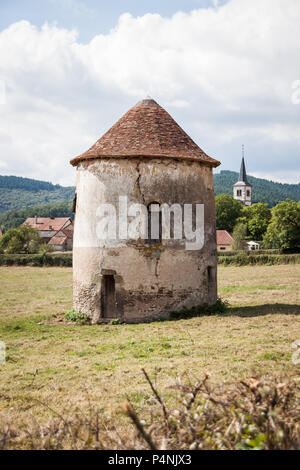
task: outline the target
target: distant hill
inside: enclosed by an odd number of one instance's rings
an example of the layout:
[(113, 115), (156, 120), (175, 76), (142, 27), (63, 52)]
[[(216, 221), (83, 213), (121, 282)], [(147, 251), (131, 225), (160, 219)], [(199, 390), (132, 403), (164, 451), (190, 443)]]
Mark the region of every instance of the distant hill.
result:
[[(288, 198), (296, 201), (300, 201), (300, 184), (286, 184), (274, 182), (267, 180), (250, 176), (248, 176), (248, 181), (253, 185), (253, 203), (258, 202), (266, 203), (271, 207), (275, 205), (279, 202)], [(232, 195), (233, 193), (233, 185), (237, 182), (239, 174), (233, 171), (223, 170), (219, 174), (215, 174), (214, 178), (215, 192), (216, 195), (224, 193)]]
[(49, 203), (54, 203), (73, 199), (74, 195), (74, 187), (63, 187), (59, 185), (53, 185), (52, 183), (14, 176), (0, 176), (0, 215), (8, 211), (17, 210), (32, 206), (43, 205)]

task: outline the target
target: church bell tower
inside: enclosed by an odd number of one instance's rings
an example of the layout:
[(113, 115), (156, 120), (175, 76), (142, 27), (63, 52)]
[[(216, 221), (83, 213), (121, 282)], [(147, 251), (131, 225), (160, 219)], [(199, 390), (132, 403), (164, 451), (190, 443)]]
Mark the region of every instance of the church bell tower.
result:
[(244, 156), (244, 145), (242, 148), (242, 159), (239, 177), (238, 181), (234, 184), (233, 189), (233, 195), (234, 199), (239, 200), (243, 205), (247, 206), (251, 206), (252, 200), (252, 185), (248, 182), (247, 177)]

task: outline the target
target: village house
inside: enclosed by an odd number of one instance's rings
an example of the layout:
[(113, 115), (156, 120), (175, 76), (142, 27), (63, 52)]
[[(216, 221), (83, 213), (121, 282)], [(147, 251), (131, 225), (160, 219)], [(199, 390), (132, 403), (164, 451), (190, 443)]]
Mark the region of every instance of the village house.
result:
[(248, 241), (246, 242), (248, 249), (248, 251), (259, 250), (260, 246), (260, 244), (254, 241)]
[(73, 235), (74, 225), (72, 219), (68, 217), (60, 218), (56, 218), (50, 217), (46, 218), (42, 217), (35, 217), (31, 218), (27, 218), (24, 223), (37, 230), (43, 242), (52, 246), (55, 251), (71, 251), (73, 246)]
[[(73, 265), (74, 308), (88, 315), (94, 323), (118, 319), (125, 322), (137, 322), (169, 317), (170, 312), (201, 305), (214, 304), (217, 299), (217, 261), (216, 230), (213, 168), (219, 166), (220, 162), (208, 156), (182, 129), (164, 109), (151, 98), (141, 101), (131, 109), (101, 138), (86, 152), (70, 161), (77, 170)], [(159, 218), (159, 237), (133, 240), (125, 238), (118, 242), (114, 241), (100, 242), (97, 236), (97, 212), (102, 205), (117, 207), (120, 196), (127, 198), (130, 204), (144, 205), (149, 214), (165, 205), (177, 204), (183, 212), (185, 204), (203, 206), (203, 245), (197, 250), (186, 250), (185, 239), (161, 239), (161, 218)]]
[(234, 241), (233, 238), (230, 233), (226, 230), (218, 230), (216, 231), (217, 235), (217, 249), (220, 251), (230, 251), (232, 250), (232, 246)]
[[(229, 251), (233, 250), (233, 246), (234, 240), (232, 236), (228, 231), (224, 230), (217, 230), (217, 247), (218, 251)], [(244, 243), (248, 251), (257, 250), (259, 250), (260, 244), (254, 241), (248, 241)]]

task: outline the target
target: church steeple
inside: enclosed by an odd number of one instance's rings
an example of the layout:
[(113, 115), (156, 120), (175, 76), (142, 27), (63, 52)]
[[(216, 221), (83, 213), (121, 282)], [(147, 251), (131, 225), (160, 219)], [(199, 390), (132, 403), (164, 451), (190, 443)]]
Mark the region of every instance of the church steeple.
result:
[(233, 193), (234, 199), (241, 201), (244, 205), (250, 206), (252, 202), (252, 185), (248, 182), (245, 164), (244, 153), (244, 144), (242, 147), (242, 159), (239, 176), (238, 182), (234, 185), (233, 189)]
[(246, 171), (244, 157), (242, 157), (242, 160), (240, 169), (239, 180), (237, 181), (241, 181), (247, 184), (248, 184)]

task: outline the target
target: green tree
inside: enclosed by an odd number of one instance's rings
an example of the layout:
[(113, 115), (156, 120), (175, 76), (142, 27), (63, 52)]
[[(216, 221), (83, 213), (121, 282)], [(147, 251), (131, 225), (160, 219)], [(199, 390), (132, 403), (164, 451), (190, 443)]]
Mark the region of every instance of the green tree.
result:
[(247, 247), (245, 240), (245, 238), (247, 234), (247, 225), (243, 223), (237, 223), (234, 228), (233, 232), (233, 236), (232, 234), (234, 240), (232, 248), (235, 250), (245, 250)]
[(22, 226), (14, 229), (9, 229), (3, 236), (0, 240), (0, 253), (5, 253), (9, 254), (16, 253), (20, 253), (24, 252), (27, 253), (37, 252), (39, 249), (42, 242), (38, 231), (34, 229), (27, 225)]
[(266, 233), (263, 240), (265, 247), (270, 248), (291, 249), (300, 248), (300, 202), (296, 202), (289, 199), (276, 205), (271, 211), (272, 217)]
[(236, 221), (242, 214), (242, 204), (231, 196), (226, 194), (221, 194), (216, 197), (216, 225), (218, 230), (227, 230), (230, 232), (232, 231), (235, 225)]
[(9, 254), (20, 253), (23, 251), (24, 244), (23, 241), (17, 236), (15, 235), (11, 237), (7, 244), (5, 251), (5, 253)]
[(257, 240), (262, 240), (263, 236), (267, 229), (271, 219), (271, 211), (266, 204), (258, 203), (251, 206), (243, 208), (243, 216), (244, 216), (241, 220), (246, 221), (247, 225), (247, 229), (250, 236)]
[[(32, 254), (37, 253), (39, 252), (41, 245), (41, 241), (37, 239), (31, 239), (28, 244), (28, 250), (27, 248), (28, 253)], [(47, 246), (46, 244), (45, 246)]]

